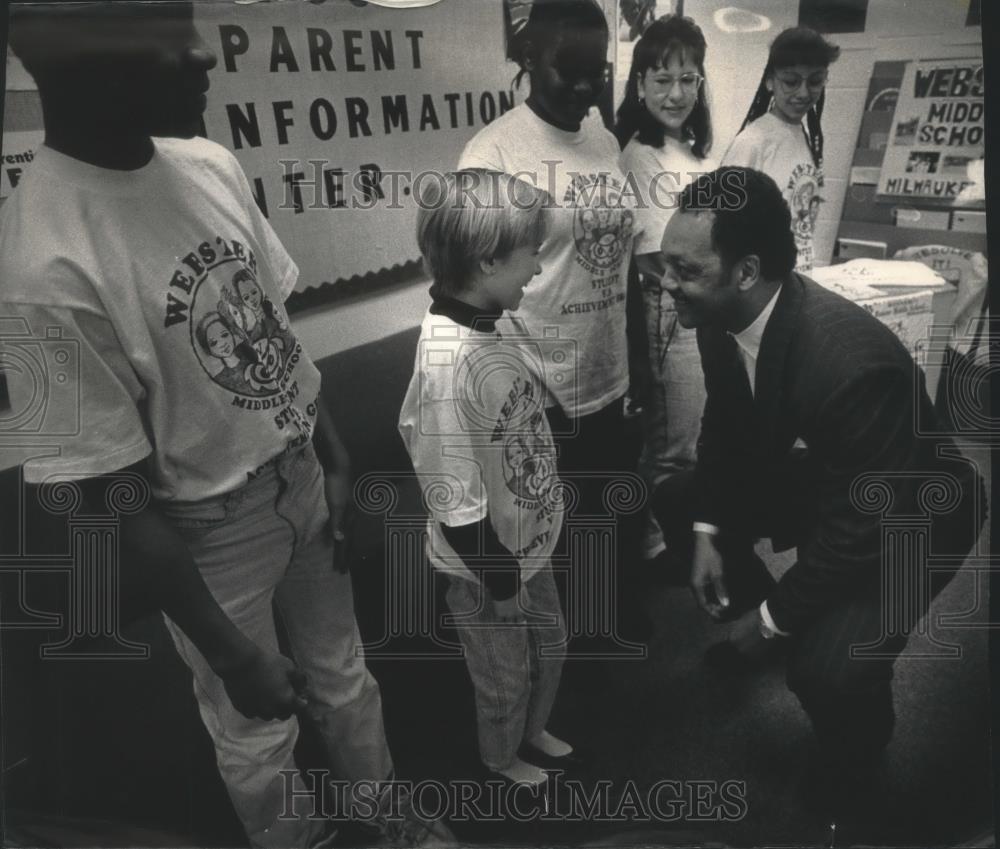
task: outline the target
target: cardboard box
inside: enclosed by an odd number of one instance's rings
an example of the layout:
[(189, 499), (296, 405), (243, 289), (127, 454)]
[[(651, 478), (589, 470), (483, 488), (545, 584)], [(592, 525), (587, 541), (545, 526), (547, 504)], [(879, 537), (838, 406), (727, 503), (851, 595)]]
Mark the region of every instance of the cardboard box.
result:
[(878, 166), (853, 166), (850, 172), (850, 185), (877, 185), (879, 179), (881, 168)]
[(846, 261), (851, 259), (866, 258), (885, 259), (887, 254), (887, 244), (883, 242), (870, 241), (840, 237), (837, 241), (836, 256), (839, 261)]
[(895, 226), (902, 227), (936, 230), (949, 230), (951, 213), (947, 210), (931, 210), (902, 207), (895, 207)]
[(986, 223), (986, 212), (962, 210), (957, 210), (952, 213), (951, 229), (955, 231), (978, 233), (984, 234), (987, 232)]

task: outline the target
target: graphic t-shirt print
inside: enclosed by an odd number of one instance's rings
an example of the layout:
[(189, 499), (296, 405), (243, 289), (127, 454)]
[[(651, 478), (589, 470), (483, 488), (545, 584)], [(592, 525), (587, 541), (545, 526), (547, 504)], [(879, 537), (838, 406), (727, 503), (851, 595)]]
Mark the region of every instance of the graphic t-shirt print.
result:
[(810, 162), (797, 165), (791, 172), (785, 193), (791, 212), (793, 232), (798, 252), (796, 270), (802, 272), (811, 270), (814, 262), (813, 238), (820, 206), (824, 199), (821, 194), (824, 180), (822, 171)]
[(608, 173), (593, 174), (575, 174), (564, 194), (563, 203), (574, 211), (573, 225), (575, 248), (575, 261), (591, 275), (591, 291), (596, 297), (580, 302), (564, 304), (561, 311), (563, 315), (603, 310), (626, 299), (623, 292), (613, 290), (618, 282), (620, 269), (629, 256), (634, 220), (632, 211), (622, 207), (622, 183)]
[(532, 553), (550, 541), (555, 512), (561, 508), (561, 490), (557, 485), (555, 448), (545, 428), (539, 389), (531, 379), (520, 376), (513, 379), (506, 400), (499, 411), (490, 442), (499, 449), (504, 481), (513, 498), (513, 504), (524, 518), (518, 520), (518, 534), (521, 544), (514, 553), (519, 558)]
[(274, 425), (280, 430), (290, 425), (298, 428), (302, 437), (309, 438), (312, 432), (311, 413), (294, 405), (299, 389), (294, 376), (295, 368), (302, 356), (302, 349), (290, 329), (284, 311), (267, 297), (257, 278), (258, 264), (253, 252), (237, 240), (216, 237), (199, 244), (195, 250), (184, 256), (169, 282), (164, 321), (165, 329), (186, 327), (191, 348), (201, 368), (201, 375), (191, 375), (192, 379), (208, 378), (221, 389), (232, 393), (232, 407), (250, 411), (274, 410)]

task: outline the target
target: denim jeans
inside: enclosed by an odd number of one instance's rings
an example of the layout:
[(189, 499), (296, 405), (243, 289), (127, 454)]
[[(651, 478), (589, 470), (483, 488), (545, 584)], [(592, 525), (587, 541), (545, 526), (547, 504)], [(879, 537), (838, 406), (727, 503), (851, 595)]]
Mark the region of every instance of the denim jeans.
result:
[[(271, 651), (277, 648), (273, 601), (288, 636), (295, 661), (307, 675), (312, 698), (307, 715), (317, 726), (333, 776), (347, 781), (386, 780), (393, 768), (384, 733), (379, 687), (361, 656), (350, 575), (335, 572), (321, 468), (310, 443), (301, 449), (279, 456), (258, 476), (236, 491), (197, 502), (163, 502), (157, 506), (185, 540), (211, 593), (231, 620), (256, 644)], [(219, 770), (252, 846), (307, 846), (325, 823), (304, 818), (313, 811), (299, 776), (287, 782), (279, 772), (294, 769), (293, 750), (298, 734), (297, 720), (267, 721), (244, 718), (232, 705), (221, 682), (184, 634), (168, 620), (167, 625), (179, 652), (193, 673), (195, 694), (204, 723), (214, 742)], [(295, 801), (302, 818), (277, 818), (281, 812), (293, 810), (285, 801)], [(294, 790), (297, 798), (286, 800), (288, 790)]]
[[(644, 290), (644, 303), (647, 327), (650, 367), (652, 380), (643, 420), (644, 446), (639, 462), (639, 471), (651, 489), (666, 478), (679, 472), (694, 468), (706, 393), (695, 329), (680, 326), (671, 298), (657, 288)], [(644, 546), (648, 558), (663, 548), (662, 534), (654, 518), (650, 514)]]
[(449, 575), (450, 584), (446, 598), (458, 635), (462, 643), (475, 694), (479, 746), (482, 761), (489, 769), (498, 770), (511, 766), (521, 742), (533, 738), (546, 728), (556, 696), (561, 676), (566, 632), (556, 587), (550, 567), (546, 565), (524, 583), (527, 599), (524, 624), (497, 623), (493, 600), (488, 590), (481, 582)]

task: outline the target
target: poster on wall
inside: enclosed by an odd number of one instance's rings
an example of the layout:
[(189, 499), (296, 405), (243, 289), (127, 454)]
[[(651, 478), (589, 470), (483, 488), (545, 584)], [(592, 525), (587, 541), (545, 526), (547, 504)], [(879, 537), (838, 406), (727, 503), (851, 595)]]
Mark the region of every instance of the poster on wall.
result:
[(879, 177), (878, 194), (881, 198), (897, 200), (903, 198), (941, 203), (946, 205), (983, 207), (985, 203), (984, 162), (984, 76), (982, 60), (965, 58), (953, 60), (916, 61), (908, 63), (896, 105), (886, 152)]
[[(197, 4), (196, 17), (199, 31), (217, 55), (204, 119), (206, 135), (233, 151), (247, 175), (256, 200), (301, 268), (298, 291), (389, 269), (419, 258), (415, 237), (416, 191), (435, 173), (453, 168), (468, 138), (524, 97), (511, 89), (515, 70), (504, 58), (502, 9), (499, 3), (441, 3), (416, 9), (340, 4)], [(477, 51), (454, 51), (454, 44), (482, 44)]]
[(0, 157), (0, 198), (5, 198), (10, 195), (34, 157), (34, 152), (43, 143), (44, 131), (40, 130), (8, 132), (4, 134), (2, 153)]
[[(415, 236), (416, 201), (422, 181), (455, 167), (465, 144), (475, 133), (526, 97), (527, 85), (513, 88), (517, 67), (506, 58), (507, 39), (502, 3), (479, 0), (428, 4), (268, 3), (203, 2), (194, 5), (197, 29), (219, 60), (211, 73), (202, 133), (233, 151), (247, 175), (256, 200), (301, 268), (297, 293), (323, 288), (322, 300), (366, 292), (409, 272), (419, 257)], [(0, 180), (0, 207), (31, 160), (34, 132), (41, 136), (41, 113), (34, 84), (14, 55), (7, 54), (7, 92), (21, 95), (8, 112)], [(519, 10), (507, 24), (523, 25), (528, 5), (514, 1)], [(599, 0), (612, 23), (618, 0)], [(600, 108), (611, 119), (611, 90)], [(456, 45), (476, 45), (475, 49), (456, 49)]]

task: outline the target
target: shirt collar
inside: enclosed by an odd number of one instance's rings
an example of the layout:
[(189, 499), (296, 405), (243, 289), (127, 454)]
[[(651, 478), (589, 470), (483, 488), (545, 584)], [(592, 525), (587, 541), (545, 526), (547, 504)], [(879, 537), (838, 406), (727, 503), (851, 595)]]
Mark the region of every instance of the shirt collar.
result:
[(755, 361), (758, 358), (762, 337), (781, 291), (780, 285), (775, 293), (755, 320), (746, 328), (738, 333), (732, 334), (743, 351)]
[(492, 333), (496, 331), (496, 321), (502, 316), (502, 311), (489, 311), (469, 304), (449, 296), (440, 294), (434, 296), (429, 312), (435, 315), (442, 315), (460, 325), (475, 331)]

